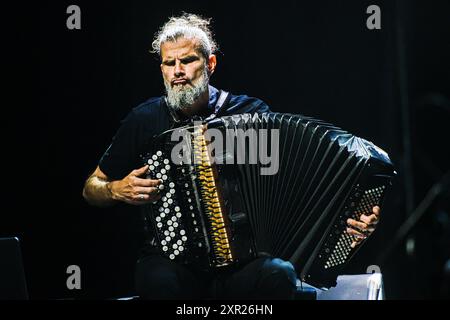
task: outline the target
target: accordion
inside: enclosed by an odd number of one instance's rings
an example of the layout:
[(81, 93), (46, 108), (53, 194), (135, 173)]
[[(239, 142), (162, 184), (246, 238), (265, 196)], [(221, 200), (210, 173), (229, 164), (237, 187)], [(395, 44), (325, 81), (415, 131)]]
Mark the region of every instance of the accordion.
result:
[(147, 178), (163, 180), (160, 186), (161, 199), (144, 207), (147, 226), (154, 235), (156, 244), (162, 255), (181, 264), (195, 263), (206, 269), (220, 270), (265, 255), (281, 258), (292, 262), (301, 280), (318, 287), (331, 287), (357, 249), (350, 246), (354, 238), (346, 232), (348, 218), (359, 219), (360, 215), (370, 213), (374, 205), (380, 205), (395, 173), (393, 166), (387, 154), (375, 145), (326, 122), (300, 115), (276, 113), (242, 114), (214, 118), (205, 122), (193, 122), (167, 131), (155, 137), (141, 157), (149, 167)]

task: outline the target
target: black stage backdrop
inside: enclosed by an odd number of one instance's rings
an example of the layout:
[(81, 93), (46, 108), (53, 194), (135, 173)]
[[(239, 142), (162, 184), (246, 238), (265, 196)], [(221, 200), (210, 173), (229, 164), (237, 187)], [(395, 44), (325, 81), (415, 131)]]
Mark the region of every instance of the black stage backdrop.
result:
[[(384, 276), (387, 299), (441, 298), (446, 295), (444, 268), (449, 248), (449, 201), (441, 194), (428, 205), (423, 215), (407, 235), (396, 244), (394, 240), (400, 226), (423, 199), (433, 184), (439, 181), (449, 168), (448, 145), (450, 44), (449, 1), (325, 1), (274, 1), (263, 4), (259, 1), (222, 2), (180, 1), (59, 1), (54, 3), (39, 1), (37, 11), (18, 7), (13, 13), (26, 12), (39, 20), (36, 24), (26, 27), (17, 19), (8, 52), (17, 64), (10, 83), (21, 85), (31, 84), (32, 90), (14, 90), (14, 109), (19, 111), (18, 123), (6, 119), (6, 127), (13, 126), (7, 145), (13, 147), (8, 157), (15, 165), (10, 170), (14, 177), (4, 199), (9, 208), (0, 214), (0, 236), (19, 236), (22, 241), (24, 263), (31, 299), (77, 299), (112, 298), (133, 295), (133, 274), (135, 261), (143, 238), (140, 218), (137, 209), (123, 205), (108, 209), (99, 209), (87, 205), (81, 195), (84, 182), (109, 144), (121, 121), (131, 108), (151, 97), (163, 94), (163, 86), (157, 57), (149, 53), (153, 35), (169, 16), (186, 11), (212, 17), (215, 34), (220, 47), (217, 69), (211, 84), (238, 94), (244, 93), (264, 99), (274, 111), (306, 114), (329, 121), (384, 148), (397, 165), (398, 177), (382, 211), (382, 221), (379, 228), (349, 265), (348, 273), (365, 273), (368, 265), (379, 265)], [(66, 268), (70, 265), (81, 266), (82, 290), (68, 290)], [(366, 27), (367, 7), (376, 3), (381, 9), (381, 30), (370, 30)], [(67, 6), (77, 4), (81, 10), (81, 30), (67, 30)], [(20, 133), (25, 124), (29, 125), (26, 135)]]

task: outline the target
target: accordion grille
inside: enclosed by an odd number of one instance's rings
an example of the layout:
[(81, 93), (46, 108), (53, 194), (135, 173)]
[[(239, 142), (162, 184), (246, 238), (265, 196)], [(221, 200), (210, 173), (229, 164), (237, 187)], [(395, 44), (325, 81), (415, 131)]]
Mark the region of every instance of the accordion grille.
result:
[(209, 223), (210, 236), (212, 247), (217, 265), (218, 266), (228, 265), (234, 261), (230, 246), (230, 243), (226, 228), (224, 216), (219, 197), (214, 175), (213, 167), (212, 167), (205, 138), (199, 129), (195, 134), (193, 141), (195, 162), (197, 165), (197, 169), (200, 191), (202, 198), (204, 212)]

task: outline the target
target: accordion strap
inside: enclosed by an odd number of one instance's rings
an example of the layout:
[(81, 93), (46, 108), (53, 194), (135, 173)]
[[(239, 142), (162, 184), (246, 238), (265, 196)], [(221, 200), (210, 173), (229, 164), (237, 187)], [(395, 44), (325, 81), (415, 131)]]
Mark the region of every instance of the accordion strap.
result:
[(226, 91), (222, 90), (220, 90), (220, 94), (218, 99), (216, 103), (214, 113), (218, 116), (223, 112), (224, 108), (228, 103), (231, 97), (230, 93)]
[(217, 100), (216, 104), (214, 108), (214, 113), (205, 119), (206, 123), (207, 122), (213, 119), (222, 115), (224, 111), (226, 106), (231, 98), (231, 94), (229, 92), (222, 90), (220, 90), (219, 98)]

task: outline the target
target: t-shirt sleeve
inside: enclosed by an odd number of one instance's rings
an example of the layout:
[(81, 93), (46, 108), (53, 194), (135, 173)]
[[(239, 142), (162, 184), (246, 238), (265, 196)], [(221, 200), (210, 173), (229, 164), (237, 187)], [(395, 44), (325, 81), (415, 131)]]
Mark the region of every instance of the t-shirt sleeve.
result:
[(139, 118), (133, 110), (121, 123), (121, 125), (113, 138), (111, 143), (99, 161), (99, 166), (103, 173), (111, 179), (115, 180), (124, 178), (126, 176), (133, 170), (141, 167), (139, 160), (139, 151), (140, 141), (142, 137), (142, 126)]

